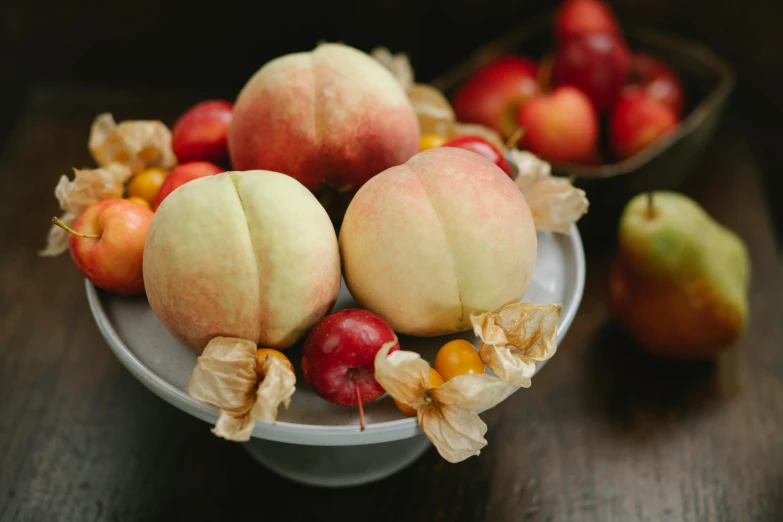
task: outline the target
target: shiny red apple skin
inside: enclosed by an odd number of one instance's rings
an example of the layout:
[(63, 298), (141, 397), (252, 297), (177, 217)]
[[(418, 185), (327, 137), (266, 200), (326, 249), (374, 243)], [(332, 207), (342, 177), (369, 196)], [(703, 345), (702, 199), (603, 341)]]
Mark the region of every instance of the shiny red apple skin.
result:
[(674, 111), (666, 104), (657, 99), (648, 96), (645, 90), (636, 86), (629, 86), (623, 90), (611, 113), (609, 123), (609, 136), (613, 149), (619, 158), (623, 159), (633, 156), (667, 133), (672, 131), (678, 125), (678, 118)]
[(171, 170), (160, 188), (152, 209), (156, 211), (158, 207), (165, 198), (178, 187), (192, 180), (224, 172), (224, 168), (209, 162), (199, 161), (194, 161), (181, 164)]
[(685, 101), (685, 90), (678, 76), (667, 64), (655, 57), (643, 52), (637, 52), (632, 55), (631, 66), (631, 82), (640, 84), (644, 89), (648, 97), (657, 99), (670, 107), (678, 117), (682, 114)]
[(468, 135), (464, 135), (450, 139), (441, 146), (448, 147), (460, 148), (474, 152), (484, 157), (494, 163), (504, 171), (508, 176), (513, 178), (513, 174), (507, 159), (503, 155), (492, 143), (480, 136)]
[(81, 234), (100, 235), (99, 239), (83, 238), (70, 234), (68, 241), (70, 254), (78, 268), (85, 277), (98, 287), (113, 293), (124, 295), (135, 295), (144, 293), (142, 269), (143, 252), (148, 229), (154, 213), (149, 209), (132, 201), (124, 199), (111, 199), (98, 202), (87, 208), (71, 227)]
[(555, 16), (555, 32), (559, 39), (579, 34), (589, 34), (600, 33), (620, 35), (621, 29), (611, 9), (606, 3), (599, 0), (568, 0), (562, 3)]
[(225, 163), (228, 157), (227, 142), (228, 131), (232, 116), (233, 106), (230, 102), (222, 100), (210, 100), (196, 104), (186, 111), (175, 123), (172, 129), (172, 149), (180, 163), (195, 161), (205, 161), (215, 163)]
[(339, 405), (350, 406), (359, 404), (355, 389), (354, 378), (358, 380), (362, 404), (369, 402), (382, 396), (386, 392), (375, 379), (374, 357), (384, 344), (391, 342), (395, 343), (391, 351), (399, 350), (399, 343), (393, 330), (382, 318), (368, 311), (360, 309), (346, 309), (327, 315), (311, 330), (305, 341), (302, 358), (302, 367), (305, 380), (318, 395), (328, 401)]
[(571, 36), (559, 41), (552, 69), (551, 76), (553, 86), (571, 85), (579, 89), (587, 95), (599, 112), (609, 108), (613, 104), (627, 80), (630, 67), (630, 52), (623, 40), (613, 34), (585, 34)]
[(466, 123), (478, 123), (495, 130), (507, 138), (515, 132), (514, 115), (519, 106), (525, 101), (539, 92), (536, 62), (520, 56), (507, 56), (498, 59), (482, 67), (467, 80), (456, 92), (451, 101), (458, 121)]
[(564, 86), (556, 89), (550, 94), (541, 94), (530, 100), (520, 108), (518, 116), (519, 125), (524, 129), (522, 143), (528, 150), (550, 161), (575, 162), (587, 161), (596, 156), (596, 149), (599, 136), (598, 118), (594, 108), (587, 96), (574, 87)]

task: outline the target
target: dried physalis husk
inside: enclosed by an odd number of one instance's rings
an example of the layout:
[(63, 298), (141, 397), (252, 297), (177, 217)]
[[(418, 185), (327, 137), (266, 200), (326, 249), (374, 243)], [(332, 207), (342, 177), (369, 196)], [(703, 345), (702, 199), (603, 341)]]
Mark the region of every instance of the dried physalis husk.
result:
[(294, 372), (276, 357), (266, 357), (262, 368), (257, 368), (256, 344), (242, 338), (216, 337), (210, 341), (197, 361), (188, 386), (188, 393), (196, 399), (220, 407), (220, 415), (212, 432), (219, 437), (235, 441), (249, 441), (256, 421), (275, 421), (280, 403), (287, 407), (294, 392), (296, 379)]
[(545, 179), (551, 178), (551, 164), (542, 160), (535, 155), (527, 151), (522, 151), (514, 149), (510, 151), (511, 158), (516, 166), (518, 171), (515, 182), (520, 190), (524, 193), (530, 190), (536, 183)]
[(569, 180), (551, 175), (551, 165), (527, 151), (511, 150), (512, 161), (517, 165), (518, 172), (515, 182), (524, 195), (533, 217), (535, 225), (537, 230), (569, 234), (572, 224), (576, 222), (587, 212), (589, 204), (584, 191), (575, 187)]
[(432, 387), (429, 380), (430, 366), (417, 353), (399, 350), (389, 353), (393, 345), (386, 345), (377, 353), (375, 360), (375, 378), (394, 399), (416, 409), (419, 425), (443, 458), (455, 464), (477, 454), (488, 442), (483, 438), (488, 428), (475, 411), (492, 408), (506, 398), (514, 388), (492, 376), (484, 374), (473, 374), (458, 376), (437, 387)]
[(414, 84), (408, 90), (408, 97), (415, 110), (419, 124), (421, 135), (432, 134), (439, 135), (444, 137), (449, 135), (456, 120), (454, 112), (450, 104), (444, 95), (438, 90), (430, 85), (422, 84)]
[(371, 51), (371, 56), (390, 71), (406, 91), (414, 82), (414, 73), (408, 57), (405, 53), (392, 54), (389, 49), (382, 47), (377, 47)]
[(554, 177), (536, 184), (525, 196), (532, 213), (535, 225), (537, 230), (556, 232), (566, 235), (570, 234), (571, 226), (586, 213), (589, 205), (585, 192), (575, 187), (566, 179)]
[(495, 131), (487, 127), (480, 124), (468, 123), (456, 123), (450, 127), (448, 137), (452, 138), (460, 136), (469, 135), (479, 136), (490, 142), (497, 147), (499, 151), (503, 152), (507, 151), (505, 145), (500, 135)]
[[(74, 179), (70, 181), (66, 175), (61, 176), (55, 188), (55, 196), (58, 200), (61, 209), (65, 212), (59, 219), (68, 226), (72, 226), (80, 214), (91, 205), (106, 199), (122, 198), (124, 184), (131, 175), (130, 169), (124, 165), (113, 163), (103, 168), (91, 169), (74, 169)], [(52, 225), (48, 234), (46, 247), (38, 254), (42, 256), (51, 257), (59, 255), (67, 250), (68, 233), (59, 226)]]
[(407, 55), (403, 53), (393, 54), (386, 47), (377, 47), (371, 53), (376, 60), (392, 72), (395, 77), (405, 90), (417, 116), (421, 135), (432, 134), (443, 136), (449, 136), (451, 126), (455, 124), (456, 118), (453, 110), (449, 102), (443, 93), (434, 87), (426, 84), (414, 84), (414, 73)]
[(141, 120), (116, 123), (111, 114), (103, 113), (96, 117), (92, 125), (88, 143), (89, 150), (97, 163), (102, 167), (111, 163), (120, 163), (126, 165), (135, 173), (150, 167), (159, 167), (166, 170), (171, 169), (177, 161), (171, 146), (171, 132), (161, 121), (145, 121)]
[(537, 364), (550, 358), (555, 354), (557, 346), (557, 328), (562, 308), (560, 304), (536, 304), (525, 302), (506, 305), (499, 312), (471, 315), (471, 321), (475, 333), (480, 339), (479, 355), (486, 366), (492, 370), (501, 380), (520, 387), (530, 387), (532, 377), (535, 373)]
[(121, 198), (123, 194), (124, 183), (130, 178), (131, 172), (129, 168), (121, 164), (113, 163), (102, 168), (92, 169), (74, 169), (74, 180), (68, 180), (67, 176), (62, 175), (55, 189), (55, 196), (64, 211), (79, 215), (94, 203), (107, 199)]

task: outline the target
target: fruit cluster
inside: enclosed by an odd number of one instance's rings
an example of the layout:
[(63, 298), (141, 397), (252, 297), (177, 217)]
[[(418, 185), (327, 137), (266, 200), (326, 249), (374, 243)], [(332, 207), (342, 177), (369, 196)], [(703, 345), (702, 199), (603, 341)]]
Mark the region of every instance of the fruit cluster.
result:
[(232, 108), (228, 102), (211, 101), (198, 104), (188, 111), (175, 125), (172, 134), (161, 122), (133, 121), (116, 124), (110, 114), (99, 115), (93, 124), (88, 146), (100, 168), (76, 170), (72, 182), (63, 175), (55, 192), (65, 213), (61, 218), (55, 218), (47, 246), (40, 254), (48, 256), (58, 255), (68, 249), (74, 261), (85, 276), (100, 288), (123, 295), (143, 294), (142, 254), (153, 213), (170, 193), (180, 186), (195, 179), (216, 174), (226, 170), (212, 161), (224, 162), (227, 155), (226, 136)]
[[(313, 328), (305, 341), (302, 359), (302, 368), (306, 381), (317, 394), (335, 404), (353, 406), (378, 399), (385, 391), (375, 378), (375, 360), (378, 353), (384, 346), (389, 345), (389, 352), (399, 349), (399, 342), (391, 326), (377, 315), (362, 309), (346, 309), (328, 315)], [(485, 373), (484, 364), (472, 343), (459, 339), (444, 344), (438, 352), (434, 364), (429, 372), (428, 383), (435, 388), (460, 375)], [(416, 416), (415, 401), (405, 402), (395, 399), (395, 404), (406, 416)]]
[[(322, 44), (312, 52), (287, 55), (265, 64), (245, 85), (234, 104), (208, 100), (189, 109), (169, 131), (160, 121), (115, 121), (107, 114), (96, 117), (88, 143), (98, 168), (76, 171), (73, 181), (63, 176), (54, 191), (64, 212), (50, 233), (47, 256), (67, 249), (85, 277), (103, 289), (122, 294), (145, 294), (153, 311), (172, 335), (199, 354), (188, 388), (190, 395), (221, 410), (213, 433), (228, 440), (249, 440), (256, 422), (275, 422), (280, 408), (295, 399), (295, 366), (281, 351), (303, 341), (301, 370), (308, 385), (326, 401), (359, 408), (359, 429), (365, 429), (364, 405), (388, 393), (404, 415), (413, 416), (444, 458), (454, 463), (480, 453), (487, 428), (475, 411), (494, 407), (516, 387), (529, 387), (538, 365), (555, 354), (561, 305), (522, 302), (535, 270), (539, 231), (567, 233), (587, 209), (587, 200), (567, 180), (551, 176), (550, 165), (529, 151), (555, 159), (595, 158), (598, 110), (610, 110), (610, 137), (621, 158), (658, 136), (647, 124), (663, 107), (675, 114), (682, 109), (682, 89), (663, 89), (660, 84), (679, 85), (653, 57), (629, 57), (612, 14), (596, 0), (568, 0), (558, 15), (559, 48), (553, 62), (535, 67), (523, 58), (505, 58), (482, 71), (455, 96), (455, 108), (433, 87), (415, 83), (406, 59), (376, 52), (374, 58), (344, 45)], [(693, 312), (670, 303), (706, 302), (703, 295), (666, 294), (654, 305), (640, 299), (638, 288), (648, 288), (631, 256), (624, 256), (613, 274), (612, 299), (625, 314), (623, 319), (655, 348), (674, 343), (649, 321), (651, 305), (682, 314)], [(416, 353), (402, 349), (397, 334), (430, 337), (473, 330), (479, 347), (464, 339), (444, 343), (431, 366)], [(736, 338), (746, 310), (712, 299), (733, 315), (707, 323), (728, 326), (722, 342)], [(332, 312), (343, 279), (360, 307)], [(741, 249), (730, 240), (724, 258), (742, 263)], [(630, 62), (639, 85), (627, 87), (623, 61)], [(653, 240), (637, 237), (622, 244), (630, 253)], [(551, 95), (541, 94), (548, 83), (558, 85)], [(518, 138), (530, 151), (516, 150)]]
[(566, 0), (558, 10), (554, 23), (556, 49), (537, 63), (524, 56), (505, 56), (482, 67), (455, 92), (452, 101), (458, 121), (481, 124), (497, 132), (507, 139), (518, 132), (523, 147), (549, 161), (596, 165), (633, 156), (675, 128), (684, 108), (684, 89), (675, 72), (661, 60), (646, 53), (630, 51), (617, 21), (607, 4), (600, 0)]
[[(63, 175), (55, 192), (63, 212), (49, 236), (48, 256), (68, 250), (84, 276), (102, 289), (121, 294), (145, 294), (154, 313), (174, 337), (200, 354), (189, 385), (190, 395), (221, 409), (214, 433), (229, 440), (248, 440), (256, 421), (275, 421), (280, 404), (287, 407), (297, 384), (292, 363), (280, 352), (305, 339), (301, 370), (308, 384), (322, 397), (340, 405), (360, 405), (360, 427), (364, 430), (363, 405), (388, 392), (404, 414), (417, 416), (419, 424), (445, 458), (455, 463), (479, 452), (486, 427), (474, 410), (494, 407), (516, 386), (527, 387), (538, 363), (554, 355), (560, 305), (519, 304), (532, 280), (538, 249), (537, 229), (566, 233), (588, 208), (584, 193), (565, 180), (553, 178), (546, 163), (527, 153), (505, 150), (485, 128), (454, 125), (449, 141), (428, 148), (422, 132), (443, 122), (442, 114), (427, 112), (427, 97), (446, 107), (437, 91), (422, 85), (405, 85), (376, 59), (345, 45), (323, 44), (310, 53), (287, 54), (264, 65), (244, 86), (235, 103), (209, 101), (196, 104), (177, 121), (171, 133), (160, 121), (115, 121), (108, 113), (95, 118), (88, 144), (98, 168), (76, 171), (73, 181)], [(434, 370), (417, 354), (400, 349), (397, 334), (435, 336), (472, 330), (481, 342), (479, 352), (469, 341), (447, 343), (437, 355)], [(349, 196), (338, 236), (326, 208), (329, 196)], [(341, 275), (361, 308), (330, 313), (341, 286)]]

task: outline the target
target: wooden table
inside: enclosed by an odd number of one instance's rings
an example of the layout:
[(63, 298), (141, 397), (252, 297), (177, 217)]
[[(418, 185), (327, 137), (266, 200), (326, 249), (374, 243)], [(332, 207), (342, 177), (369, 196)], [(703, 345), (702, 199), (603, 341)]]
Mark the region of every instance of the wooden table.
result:
[(382, 482), (347, 490), (316, 489), (286, 482), (253, 462), (239, 445), (216, 439), (205, 424), (166, 404), (138, 383), (114, 358), (98, 331), (87, 308), (82, 279), (67, 256), (52, 260), (36, 257), (57, 206), (51, 192), (59, 176), (73, 166), (91, 165), (85, 145), (92, 116), (108, 109), (118, 118), (160, 118), (169, 123), (193, 99), (138, 93), (38, 89), (29, 96), (0, 159), (0, 221), (4, 225), (0, 253), (0, 518), (4, 521), (107, 521), (206, 520), (541, 521), (783, 520), (783, 293), (767, 211), (761, 196), (756, 166), (740, 119), (729, 118), (701, 164), (692, 191), (713, 215), (746, 238), (753, 260), (750, 325), (736, 349), (709, 363), (683, 365), (658, 361), (640, 353), (610, 321), (604, 299), (610, 250), (588, 250), (588, 283), (580, 311), (558, 354), (527, 390), (523, 390), (487, 414), (489, 447), (480, 456), (452, 466), (431, 451), (409, 468)]

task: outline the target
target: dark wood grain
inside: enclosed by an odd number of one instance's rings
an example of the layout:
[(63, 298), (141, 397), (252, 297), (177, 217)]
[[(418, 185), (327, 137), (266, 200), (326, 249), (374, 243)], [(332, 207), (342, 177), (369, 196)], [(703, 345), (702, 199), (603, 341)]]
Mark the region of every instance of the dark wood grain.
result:
[(716, 218), (745, 237), (752, 255), (751, 324), (736, 349), (707, 364), (676, 364), (655, 360), (639, 352), (611, 322), (604, 299), (610, 250), (588, 250), (588, 282), (580, 312), (558, 353), (533, 384), (487, 414), (489, 447), (480, 456), (454, 466), (430, 452), (409, 468), (380, 483), (344, 490), (317, 489), (289, 483), (252, 462), (241, 447), (212, 437), (207, 425), (164, 403), (138, 383), (113, 357), (88, 313), (81, 278), (67, 256), (52, 260), (37, 258), (49, 220), (57, 209), (51, 192), (59, 174), (90, 163), (85, 144), (92, 116), (107, 109), (121, 119), (159, 117), (169, 122), (192, 100), (149, 93), (39, 90), (27, 98), (10, 140), (0, 154), (0, 221), (4, 224), (0, 261), (0, 517), (3, 521), (310, 520), (445, 521), (701, 521), (783, 520), (783, 293), (767, 211), (759, 187), (757, 167), (740, 119), (729, 118), (701, 164), (691, 191)]

